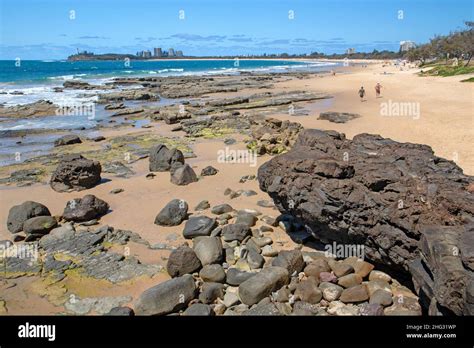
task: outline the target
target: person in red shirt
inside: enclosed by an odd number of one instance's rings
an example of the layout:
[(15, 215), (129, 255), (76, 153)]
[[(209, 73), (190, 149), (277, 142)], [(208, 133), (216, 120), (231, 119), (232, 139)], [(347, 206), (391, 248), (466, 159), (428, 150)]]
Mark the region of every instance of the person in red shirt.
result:
[(379, 84), (381, 83), (377, 83), (375, 87), (376, 95), (377, 98), (379, 98), (381, 93), (381, 88), (383, 87)]

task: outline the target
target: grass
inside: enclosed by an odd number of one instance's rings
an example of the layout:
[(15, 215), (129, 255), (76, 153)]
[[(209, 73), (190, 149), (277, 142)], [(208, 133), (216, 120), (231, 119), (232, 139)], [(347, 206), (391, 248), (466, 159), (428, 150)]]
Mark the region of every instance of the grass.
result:
[(442, 65), (438, 65), (436, 66), (435, 66), (431, 69), (422, 73), (420, 73), (420, 76), (439, 76), (444, 77), (460, 75), (472, 73), (474, 73), (474, 65), (465, 67), (463, 66), (457, 66), (457, 67)]
[(466, 79), (460, 81), (463, 82), (474, 82), (474, 77), (473, 77)]

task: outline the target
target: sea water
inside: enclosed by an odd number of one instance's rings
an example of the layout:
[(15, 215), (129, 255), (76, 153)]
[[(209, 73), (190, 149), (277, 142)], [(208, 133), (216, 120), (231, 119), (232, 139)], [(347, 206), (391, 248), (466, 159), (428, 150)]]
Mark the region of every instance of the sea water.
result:
[[(316, 71), (328, 70), (338, 63), (313, 61), (255, 60), (240, 60), (234, 59), (222, 60), (211, 59), (207, 60), (194, 60), (114, 61), (0, 61), (0, 104), (7, 106), (22, 105), (41, 100), (48, 100), (59, 105), (75, 105), (95, 103), (98, 93), (109, 93), (111, 90), (83, 90), (65, 89), (61, 92), (55, 92), (55, 87), (61, 87), (66, 80), (84, 81), (93, 84), (104, 84), (118, 77), (154, 77), (201, 75), (206, 76), (220, 74), (236, 75), (245, 72), (267, 72), (272, 73), (302, 71)], [(59, 137), (61, 133), (75, 132), (86, 137), (97, 131), (98, 124), (107, 127), (111, 112), (104, 110), (104, 105), (95, 105), (95, 117), (91, 119), (85, 115), (72, 116), (66, 115), (49, 115), (25, 119), (7, 118), (0, 113), (0, 166), (16, 162), (15, 154), (19, 149), (22, 154), (22, 160), (44, 153), (52, 147), (53, 138)], [(154, 104), (163, 105), (181, 101), (162, 98)], [(53, 130), (61, 132), (51, 135), (40, 130)], [(116, 123), (126, 122), (123, 118), (113, 117)], [(126, 106), (134, 106), (135, 102), (126, 102)], [(134, 88), (132, 85), (124, 88)]]

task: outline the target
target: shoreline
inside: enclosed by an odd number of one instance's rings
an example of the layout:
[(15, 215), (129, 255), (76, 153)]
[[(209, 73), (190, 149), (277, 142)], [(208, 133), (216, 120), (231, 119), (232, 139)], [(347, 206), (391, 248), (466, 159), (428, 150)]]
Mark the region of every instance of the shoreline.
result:
[[(226, 148), (233, 151), (245, 151), (252, 142), (266, 134), (254, 135), (255, 130), (246, 123), (247, 118), (260, 122), (267, 120), (296, 123), (307, 129), (335, 130), (344, 133), (349, 140), (361, 133), (377, 134), (397, 141), (430, 145), (437, 156), (452, 159), (453, 153), (457, 153), (457, 162), (466, 174), (474, 174), (474, 162), (470, 145), (472, 137), (472, 100), (473, 86), (459, 83), (466, 76), (440, 79), (435, 77), (418, 77), (414, 67), (401, 71), (393, 65), (383, 66), (384, 62), (375, 62), (362, 66), (338, 67), (335, 76), (325, 73), (280, 76), (252, 74), (244, 76), (218, 76), (212, 81), (195, 77), (177, 86), (169, 79), (160, 80), (160, 94), (187, 102), (183, 119), (175, 120), (180, 114), (177, 105), (156, 106), (152, 111), (129, 115), (129, 121), (149, 119), (151, 128), (126, 126), (99, 130), (105, 139), (97, 142), (85, 139), (80, 143), (58, 147), (39, 161), (0, 168), (1, 178), (17, 169), (32, 170), (39, 168), (47, 171), (40, 176), (40, 181), (18, 186), (16, 182), (0, 185), (0, 240), (10, 240), (14, 236), (5, 228), (9, 209), (25, 201), (34, 200), (47, 206), (53, 216), (60, 216), (68, 202), (91, 193), (110, 204), (110, 211), (89, 228), (76, 224), (76, 228), (87, 233), (107, 225), (119, 230), (131, 231), (149, 243), (151, 248), (135, 242), (127, 243), (130, 255), (140, 260), (145, 267), (160, 266), (163, 270), (151, 276), (137, 277), (123, 283), (112, 283), (79, 274), (74, 270), (69, 271), (64, 279), (48, 284), (46, 279), (38, 275), (5, 280), (6, 284), (0, 284), (9, 314), (29, 314), (33, 312), (42, 314), (71, 313), (71, 306), (67, 305), (67, 296), (79, 293), (81, 299), (108, 297), (122, 300), (121, 305), (131, 306), (145, 289), (170, 279), (165, 270), (171, 252), (185, 241), (182, 235), (184, 222), (176, 226), (158, 226), (152, 222), (166, 203), (174, 199), (183, 199), (189, 206), (190, 216), (214, 216), (209, 208), (201, 212), (194, 208), (205, 199), (212, 207), (227, 203), (234, 209), (233, 218), (244, 209), (261, 211), (254, 228), (272, 240), (272, 251), (296, 249), (298, 245), (280, 225), (265, 228), (262, 216), (278, 217), (279, 213), (270, 202), (268, 194), (262, 191), (257, 180), (248, 178), (257, 175), (260, 166), (276, 156), (279, 150), (256, 157), (257, 163), (255, 167), (247, 163), (227, 163), (219, 160), (219, 152)], [(55, 192), (48, 183), (50, 171), (56, 168), (63, 154), (79, 153), (90, 159), (99, 160), (103, 166), (102, 181), (94, 187), (80, 192)], [(152, 146), (167, 140), (170, 147), (178, 147), (187, 154), (185, 161), (200, 177), (198, 181), (185, 186), (178, 186), (170, 182), (170, 172), (156, 172), (149, 178), (149, 158), (139, 158)], [(381, 104), (389, 101), (421, 103), (420, 117), (416, 120), (411, 117), (383, 117), (380, 113)], [(222, 118), (225, 122), (213, 128), (176, 127), (186, 124), (187, 120), (205, 120), (208, 114), (200, 115), (203, 109), (209, 109), (215, 123)], [(347, 112), (361, 115), (344, 123), (336, 123), (318, 119), (319, 114), (324, 111)], [(110, 163), (121, 162), (134, 173), (120, 177), (120, 172), (109, 171)], [(104, 243), (107, 252), (123, 253), (124, 245)], [(362, 103), (356, 93), (362, 83), (367, 89), (367, 100)], [(216, 176), (200, 176), (201, 171), (209, 165), (218, 170)], [(383, 86), (381, 98), (375, 98), (373, 87), (379, 81)], [(300, 249), (305, 253), (315, 253), (314, 244), (307, 244)], [(148, 101), (139, 101), (134, 107), (146, 106)], [(17, 285), (12, 291), (8, 286), (13, 282)], [(236, 197), (225, 193), (230, 189)], [(110, 192), (118, 189), (123, 190), (116, 194)], [(295, 140), (286, 134), (283, 138)], [(121, 103), (114, 100), (109, 105)], [(406, 289), (408, 296), (415, 296)], [(430, 94), (425, 93), (429, 86)]]

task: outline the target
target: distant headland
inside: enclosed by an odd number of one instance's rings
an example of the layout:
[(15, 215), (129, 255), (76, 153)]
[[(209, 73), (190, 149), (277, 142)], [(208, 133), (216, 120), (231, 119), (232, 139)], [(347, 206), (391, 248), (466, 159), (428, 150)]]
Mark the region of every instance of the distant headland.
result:
[(153, 52), (149, 50), (140, 51), (135, 54), (122, 54), (114, 53), (96, 54), (92, 52), (84, 51), (79, 51), (75, 54), (71, 55), (66, 59), (69, 61), (101, 60), (139, 60), (194, 59), (285, 59), (306, 59), (310, 58), (315, 59), (342, 59), (346, 58), (355, 59), (396, 59), (403, 58), (408, 50), (401, 46), (398, 52), (385, 50), (379, 51), (374, 49), (372, 52), (357, 52), (352, 48), (347, 49), (345, 53), (337, 54), (327, 54), (320, 52), (315, 52), (299, 54), (290, 54), (286, 53), (272, 54), (265, 53), (257, 55), (240, 55), (200, 56), (196, 56), (184, 55), (183, 51), (170, 48), (167, 51), (160, 48), (154, 48)]

